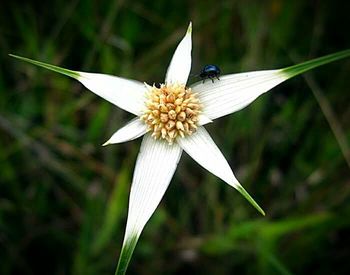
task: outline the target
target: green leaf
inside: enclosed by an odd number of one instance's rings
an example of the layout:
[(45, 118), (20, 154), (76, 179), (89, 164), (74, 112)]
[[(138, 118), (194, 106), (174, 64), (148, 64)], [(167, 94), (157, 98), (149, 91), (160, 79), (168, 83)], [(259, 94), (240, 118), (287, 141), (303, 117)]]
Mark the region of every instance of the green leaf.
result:
[(95, 254), (99, 253), (104, 250), (109, 243), (113, 241), (113, 237), (118, 228), (123, 216), (123, 212), (127, 205), (128, 189), (129, 185), (130, 163), (129, 158), (120, 170), (118, 178), (106, 208), (104, 220), (101, 227), (97, 233), (95, 240), (92, 246), (93, 251)]

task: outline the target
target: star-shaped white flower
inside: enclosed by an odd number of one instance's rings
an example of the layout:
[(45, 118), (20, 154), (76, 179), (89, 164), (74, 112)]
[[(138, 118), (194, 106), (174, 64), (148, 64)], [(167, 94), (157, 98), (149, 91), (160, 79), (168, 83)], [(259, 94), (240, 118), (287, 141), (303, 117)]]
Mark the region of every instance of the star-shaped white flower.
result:
[(216, 119), (240, 110), (248, 105), (262, 94), (284, 81), (294, 76), (321, 65), (346, 57), (350, 55), (350, 49), (282, 69), (270, 70), (224, 75), (214, 82), (210, 81), (196, 83), (188, 87), (186, 84), (191, 70), (192, 28), (191, 22), (186, 33), (176, 50), (173, 56), (166, 75), (165, 83), (157, 87), (133, 80), (102, 74), (88, 73), (64, 69), (59, 67), (22, 57), (10, 55), (17, 58), (71, 77), (79, 81), (90, 90), (118, 107), (137, 116), (115, 133), (104, 145), (125, 142), (144, 136), (137, 160), (130, 192), (128, 216), (125, 235), (116, 274), (124, 274), (142, 230), (161, 200), (172, 178), (175, 171), (183, 150), (203, 167), (236, 189), (260, 212), (265, 213), (239, 183), (225, 158), (203, 126)]

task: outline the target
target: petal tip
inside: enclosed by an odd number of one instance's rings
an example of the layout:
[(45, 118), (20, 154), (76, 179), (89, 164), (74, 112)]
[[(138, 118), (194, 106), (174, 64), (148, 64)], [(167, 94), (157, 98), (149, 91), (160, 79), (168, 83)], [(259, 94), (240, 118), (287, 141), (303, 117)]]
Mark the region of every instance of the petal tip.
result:
[(265, 212), (257, 203), (249, 194), (238, 182), (236, 185), (236, 189), (247, 199), (250, 204), (264, 216), (266, 215)]
[(125, 274), (132, 256), (134, 250), (138, 240), (138, 234), (136, 234), (131, 236), (125, 237), (128, 238), (124, 241), (119, 258), (118, 264), (115, 273), (117, 275), (121, 275)]
[(42, 62), (32, 59), (20, 56), (15, 55), (13, 54), (9, 54), (9, 56), (16, 58), (22, 61), (27, 62), (40, 67), (45, 68), (52, 71), (68, 76), (75, 79), (79, 80), (80, 74), (80, 72), (67, 69), (57, 66)]
[(104, 147), (110, 144), (110, 141), (109, 140), (107, 141), (106, 142), (101, 145), (104, 146)]
[(191, 34), (192, 32), (192, 22), (190, 21), (187, 31), (187, 34)]

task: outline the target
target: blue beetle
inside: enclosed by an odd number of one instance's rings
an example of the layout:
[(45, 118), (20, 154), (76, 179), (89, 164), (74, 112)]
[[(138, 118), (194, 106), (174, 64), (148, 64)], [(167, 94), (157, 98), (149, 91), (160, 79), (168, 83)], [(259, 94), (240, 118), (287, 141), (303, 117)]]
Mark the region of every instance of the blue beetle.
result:
[(201, 72), (199, 75), (203, 81), (204, 84), (205, 80), (209, 78), (214, 84), (214, 78), (216, 78), (220, 81), (219, 76), (221, 73), (221, 71), (219, 67), (215, 65), (211, 64), (209, 65), (205, 65), (201, 71)]

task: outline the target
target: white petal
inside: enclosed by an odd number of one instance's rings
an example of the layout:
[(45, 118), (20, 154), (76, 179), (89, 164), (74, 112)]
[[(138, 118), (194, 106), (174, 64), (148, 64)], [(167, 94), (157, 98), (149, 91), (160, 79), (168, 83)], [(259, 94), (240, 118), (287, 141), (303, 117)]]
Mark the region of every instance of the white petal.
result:
[(197, 92), (203, 106), (203, 113), (211, 119), (213, 120), (237, 111), (245, 107), (252, 102), (259, 96), (289, 78), (289, 76), (280, 70), (268, 70), (264, 71), (260, 71), (227, 75), (221, 76), (219, 80), (215, 80), (213, 84), (210, 80), (205, 81), (205, 83), (199, 82), (196, 83), (191, 87), (194, 92)]
[(125, 274), (128, 265), (139, 237), (145, 225), (155, 210), (163, 196), (171, 180), (181, 156), (182, 150), (177, 144), (170, 145), (166, 142), (153, 139), (150, 134), (146, 134), (143, 139), (137, 160), (132, 183), (129, 200), (129, 209), (126, 230), (117, 268), (116, 274)]
[(145, 105), (145, 93), (147, 89), (143, 83), (133, 80), (126, 79), (114, 76), (103, 74), (92, 73), (78, 72), (79, 74), (78, 80), (87, 88), (91, 91), (122, 109), (136, 115), (140, 115)]
[(178, 138), (177, 141), (180, 146), (195, 160), (202, 166), (206, 169), (226, 182), (232, 186), (236, 188), (239, 184), (238, 180), (235, 177), (229, 165), (219, 149), (214, 142), (204, 127), (199, 127), (195, 133), (185, 138)]
[(165, 192), (171, 180), (181, 156), (182, 150), (177, 144), (170, 145), (164, 141), (154, 140), (150, 134), (146, 134), (143, 139), (137, 160), (132, 183), (129, 201), (129, 209), (125, 240), (126, 242), (130, 237), (139, 236), (144, 226), (154, 212)]
[(206, 124), (214, 122), (205, 115), (201, 114), (197, 117), (199, 118), (198, 123), (200, 125), (204, 125)]
[(188, 79), (189, 74), (191, 69), (191, 59), (192, 41), (191, 37), (192, 29), (192, 23), (190, 23), (188, 28), (186, 34), (178, 46), (173, 56), (167, 71), (165, 83), (173, 83), (186, 84)]
[(110, 144), (120, 143), (128, 141), (133, 140), (143, 135), (147, 132), (147, 128), (146, 124), (137, 117), (132, 120), (127, 124), (114, 133), (110, 139), (107, 142), (102, 145), (104, 146)]
[(250, 196), (240, 184), (234, 175), (228, 163), (225, 158), (208, 133), (203, 126), (197, 128), (196, 133), (184, 138), (178, 138), (177, 141), (182, 148), (187, 153), (196, 161), (203, 167), (239, 191), (256, 209), (264, 215), (264, 212), (261, 208)]

